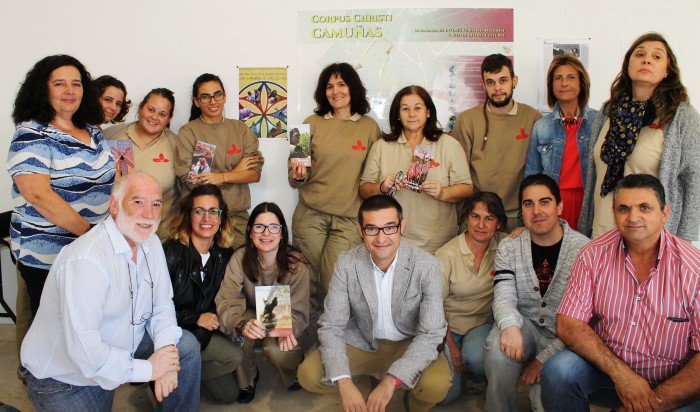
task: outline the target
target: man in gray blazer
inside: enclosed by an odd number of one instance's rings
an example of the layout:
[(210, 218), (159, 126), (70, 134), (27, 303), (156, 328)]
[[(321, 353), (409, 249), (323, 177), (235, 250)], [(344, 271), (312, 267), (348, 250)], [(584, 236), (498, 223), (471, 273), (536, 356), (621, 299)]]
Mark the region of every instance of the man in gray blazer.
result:
[[(358, 215), (358, 229), (363, 239), (363, 244), (340, 255), (336, 263), (318, 333), (321, 346), (304, 361), (298, 371), (299, 383), (308, 391), (318, 393), (335, 393), (339, 391), (344, 411), (384, 410), (397, 388), (406, 388), (410, 390), (404, 401), (412, 412), (429, 410), (445, 396), (451, 385), (451, 373), (447, 360), (439, 350), (446, 332), (438, 261), (431, 255), (400, 239), (406, 224), (399, 203), (390, 196), (378, 195), (366, 199), (361, 205)], [(370, 375), (382, 379), (366, 400), (350, 378), (359, 375)]]
[[(500, 242), (495, 260), (494, 293), (493, 309), (495, 323), (486, 341), (484, 352), (484, 365), (488, 382), (485, 409), (490, 412), (516, 410), (516, 392), (519, 378), (522, 371), (522, 381), (527, 384), (539, 383), (542, 366), (549, 357), (564, 349), (564, 345), (556, 334), (556, 314), (567, 285), (573, 263), (581, 247), (588, 242), (587, 238), (569, 227), (565, 220), (559, 219), (563, 206), (557, 182), (543, 173), (525, 177), (520, 186), (519, 193), (520, 208), (526, 229), (518, 238), (506, 238)], [(539, 408), (539, 395), (537, 390), (535, 397), (531, 391), (531, 399)]]

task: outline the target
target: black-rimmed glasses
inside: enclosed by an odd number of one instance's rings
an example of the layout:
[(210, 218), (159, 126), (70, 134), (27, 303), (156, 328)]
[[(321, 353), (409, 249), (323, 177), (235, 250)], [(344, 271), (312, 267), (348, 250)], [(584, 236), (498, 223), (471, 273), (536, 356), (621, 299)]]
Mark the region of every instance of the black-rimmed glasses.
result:
[(371, 226), (366, 226), (362, 228), (362, 232), (366, 235), (371, 236), (377, 236), (381, 230), (386, 235), (392, 235), (397, 233), (399, 229), (399, 225), (392, 225), (390, 226), (381, 227)]
[(265, 225), (261, 224), (255, 224), (252, 228), (253, 232), (260, 234), (265, 233), (263, 232), (267, 229), (268, 230), (270, 234), (278, 234), (282, 231), (282, 226), (278, 224)]
[(210, 217), (215, 218), (220, 218), (220, 217), (222, 213), (222, 209), (214, 208), (209, 209), (199, 208), (195, 208), (191, 210), (193, 211), (192, 212), (199, 217), (204, 217), (207, 213)]
[(394, 182), (389, 191), (387, 194), (388, 196), (395, 197), (397, 191), (398, 185), (399, 184), (400, 184), (403, 179), (404, 175), (403, 171), (399, 171), (396, 175), (394, 181)]
[(200, 101), (200, 102), (206, 104), (210, 102), (212, 98), (216, 101), (222, 101), (225, 97), (225, 93), (221, 91), (214, 93), (213, 96), (208, 94), (203, 94), (196, 98)]

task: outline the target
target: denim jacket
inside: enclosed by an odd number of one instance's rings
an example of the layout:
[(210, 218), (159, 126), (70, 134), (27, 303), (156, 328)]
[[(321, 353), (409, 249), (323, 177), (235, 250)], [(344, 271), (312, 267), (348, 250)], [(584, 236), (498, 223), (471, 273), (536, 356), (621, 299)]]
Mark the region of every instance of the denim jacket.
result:
[[(566, 140), (566, 132), (562, 123), (559, 104), (557, 101), (551, 113), (536, 122), (531, 135), (525, 169), (525, 176), (542, 173), (552, 177), (555, 181), (559, 182), (562, 161)], [(598, 112), (587, 106), (583, 108), (581, 124), (577, 133), (577, 139), (583, 183), (585, 188), (589, 146), (592, 126)]]

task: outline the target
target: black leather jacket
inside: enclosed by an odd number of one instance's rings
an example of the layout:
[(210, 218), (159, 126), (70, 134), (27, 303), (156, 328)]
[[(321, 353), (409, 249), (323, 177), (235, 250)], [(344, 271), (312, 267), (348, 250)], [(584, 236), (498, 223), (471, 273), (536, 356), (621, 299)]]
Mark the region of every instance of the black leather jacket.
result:
[[(203, 270), (200, 255), (193, 245), (185, 246), (177, 240), (168, 240), (163, 245), (173, 289), (173, 297), (178, 325), (183, 328), (193, 333), (201, 345), (201, 351), (206, 348), (214, 332), (198, 326), (197, 321), (200, 315), (207, 312), (216, 313), (216, 307), (214, 301), (224, 276), (226, 266), (233, 252), (232, 248), (222, 248), (213, 243), (210, 252), (210, 256)], [(201, 280), (201, 273), (202, 269), (206, 274), (203, 284)]]

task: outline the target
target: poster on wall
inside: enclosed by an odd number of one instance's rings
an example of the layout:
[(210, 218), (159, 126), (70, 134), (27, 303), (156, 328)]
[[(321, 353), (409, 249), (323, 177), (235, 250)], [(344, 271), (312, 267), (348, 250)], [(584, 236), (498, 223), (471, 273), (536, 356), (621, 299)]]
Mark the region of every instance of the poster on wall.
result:
[(589, 58), (590, 50), (589, 50), (591, 39), (590, 37), (578, 37), (576, 38), (541, 38), (541, 56), (538, 71), (539, 75), (538, 94), (538, 109), (544, 113), (548, 113), (553, 110), (548, 106), (547, 97), (546, 78), (548, 69), (554, 57), (564, 54), (573, 54), (579, 59), (588, 72), (589, 68)]
[(457, 114), (484, 101), (485, 97), (481, 84), (480, 67), (483, 58), (494, 53), (501, 53), (512, 58), (514, 50), (513, 9), (455, 9), (371, 9), (299, 11), (298, 22), (300, 79), (299, 102), (300, 116), (310, 115), (315, 107), (313, 95), (318, 75), (324, 67), (335, 62), (348, 62), (357, 70), (367, 90), (372, 110), (370, 115), (378, 121), (383, 130), (389, 131), (387, 117), (393, 97), (403, 87), (416, 84), (427, 89), (436, 105), (438, 119), (444, 129), (450, 130)]
[(286, 138), (287, 130), (287, 67), (281, 68), (239, 68), (239, 120), (244, 122), (259, 138)]

